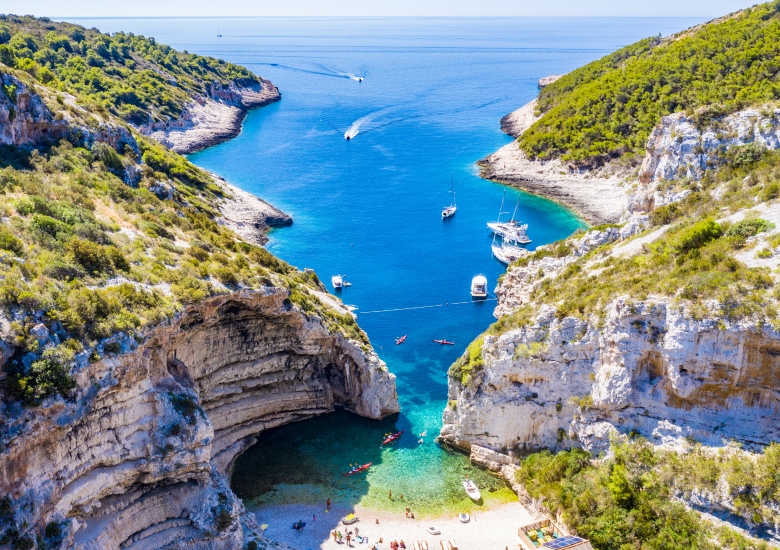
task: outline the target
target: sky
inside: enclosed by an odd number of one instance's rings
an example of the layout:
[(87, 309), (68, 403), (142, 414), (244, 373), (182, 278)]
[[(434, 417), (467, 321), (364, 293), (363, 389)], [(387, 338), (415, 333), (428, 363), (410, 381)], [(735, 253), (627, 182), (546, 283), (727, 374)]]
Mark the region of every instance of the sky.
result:
[(88, 17), (233, 16), (656, 16), (670, 16), (716, 17), (756, 4), (755, 0), (511, 0), (245, 0), (222, 2), (211, 0), (68, 0), (0, 0), (0, 13), (27, 14), (57, 18)]

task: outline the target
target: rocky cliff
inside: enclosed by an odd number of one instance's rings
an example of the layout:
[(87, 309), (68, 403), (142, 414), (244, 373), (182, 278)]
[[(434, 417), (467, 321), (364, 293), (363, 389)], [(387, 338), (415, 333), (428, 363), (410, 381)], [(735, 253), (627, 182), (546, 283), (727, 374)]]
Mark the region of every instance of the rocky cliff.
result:
[(210, 86), (208, 95), (198, 98), (187, 106), (181, 116), (175, 120), (158, 122), (140, 127), (141, 132), (150, 136), (178, 153), (190, 153), (223, 142), (240, 134), (242, 124), (248, 110), (269, 104), (282, 99), (278, 89), (269, 81), (261, 79), (260, 84), (242, 85), (232, 83), (228, 85)]
[(1, 519), (23, 537), (39, 533), (45, 524), (59, 523), (64, 532), (65, 546), (77, 548), (240, 548), (258, 535), (255, 524), (228, 487), (225, 474), (233, 459), (264, 430), (343, 407), (369, 418), (379, 418), (398, 411), (394, 378), (373, 352), (328, 331), (318, 318), (304, 315), (288, 302), (286, 289), (268, 288), (257, 291), (240, 291), (189, 307), (173, 320), (148, 332), (139, 342), (119, 333), (102, 345), (111, 351), (95, 363), (81, 356), (75, 374), (78, 383), (75, 395), (67, 402), (52, 398), (35, 411), (8, 407), (1, 421), (6, 435), (0, 467), (0, 489), (11, 511)]
[(694, 321), (684, 309), (665, 299), (637, 302), (617, 300), (607, 306), (603, 326), (571, 317), (556, 319), (554, 307), (541, 308), (532, 324), (497, 336), (485, 336), (482, 352), (485, 366), (466, 386), (451, 377), (450, 388), (451, 407), (444, 413), (443, 441), (467, 450), (472, 443), (517, 455), (544, 448), (567, 448), (578, 445), (596, 451), (607, 449), (611, 432), (636, 432), (659, 444), (670, 444), (687, 436), (716, 446), (733, 438), (753, 448), (779, 439), (780, 431), (774, 419), (780, 407), (776, 374), (780, 368), (780, 332), (745, 322), (726, 327), (716, 320)]

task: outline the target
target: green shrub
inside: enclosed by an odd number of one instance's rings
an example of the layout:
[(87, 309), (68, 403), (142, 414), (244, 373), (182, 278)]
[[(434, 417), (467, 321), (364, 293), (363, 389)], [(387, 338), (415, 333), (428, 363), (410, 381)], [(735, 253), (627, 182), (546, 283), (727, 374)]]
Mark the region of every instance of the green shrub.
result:
[(756, 218), (757, 219), (744, 220), (730, 226), (725, 232), (725, 236), (730, 237), (737, 237), (748, 238), (769, 230), (774, 229), (775, 225), (767, 220)]
[(11, 252), (20, 257), (24, 251), (24, 242), (6, 230), (0, 229), (0, 249), (6, 250)]
[(66, 224), (49, 216), (35, 213), (33, 216), (30, 226), (32, 229), (41, 231), (53, 237), (58, 237), (58, 235), (66, 235), (71, 232), (71, 228)]
[(117, 253), (111, 253), (111, 249), (116, 247), (104, 247), (87, 240), (74, 237), (67, 242), (67, 250), (74, 261), (80, 265), (90, 273), (93, 274), (108, 271), (113, 267), (112, 258)]
[(720, 237), (723, 233), (722, 227), (718, 223), (711, 219), (705, 219), (678, 233), (674, 246), (679, 253), (687, 253), (693, 250), (700, 248), (709, 242)]

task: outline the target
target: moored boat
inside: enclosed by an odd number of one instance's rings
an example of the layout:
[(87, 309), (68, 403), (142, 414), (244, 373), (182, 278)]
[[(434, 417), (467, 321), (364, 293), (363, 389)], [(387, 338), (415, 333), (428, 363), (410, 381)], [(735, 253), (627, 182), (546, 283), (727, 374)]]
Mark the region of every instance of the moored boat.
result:
[(402, 336), (397, 338), (396, 341), (396, 345), (399, 345), (405, 342), (407, 338), (408, 335), (404, 335)]
[(455, 199), (454, 182), (454, 175), (453, 175), (451, 192), (453, 196), (451, 205), (443, 208), (442, 213), (442, 219), (446, 219), (455, 215), (457, 208)]
[(502, 244), (498, 245), (494, 242), (492, 246), (492, 252), (495, 258), (501, 262), (508, 265), (530, 253), (526, 250), (515, 245), (512, 241), (502, 240)]
[(401, 437), (401, 436), (404, 432), (404, 430), (391, 434), (387, 434), (385, 439), (383, 440), (382, 445), (388, 444), (391, 443)]
[(334, 288), (334, 289), (338, 290), (342, 288), (343, 286), (343, 277), (340, 275), (336, 275), (332, 276), (332, 284)]
[(471, 285), (471, 294), (472, 298), (487, 298), (487, 279), (484, 275), (480, 275), (475, 276), (472, 280)]
[(476, 502), (480, 500), (481, 494), (479, 490), (472, 480), (466, 478), (463, 482), (463, 486), (467, 493), (470, 498)]

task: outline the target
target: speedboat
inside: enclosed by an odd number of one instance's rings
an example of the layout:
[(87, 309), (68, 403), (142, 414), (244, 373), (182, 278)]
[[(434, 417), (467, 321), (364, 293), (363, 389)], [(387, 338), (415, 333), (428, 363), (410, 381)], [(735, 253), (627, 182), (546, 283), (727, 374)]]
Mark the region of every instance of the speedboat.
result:
[(458, 517), (460, 522), (463, 523), (467, 523), (470, 521), (470, 517), (468, 513), (460, 513)]
[(471, 286), (471, 294), (472, 298), (487, 298), (487, 280), (485, 276), (480, 274), (476, 276), (472, 279)]
[(470, 498), (476, 502), (480, 500), (481, 495), (479, 490), (472, 480), (466, 478), (463, 482), (463, 486), (467, 493)]
[(445, 339), (437, 339), (439, 340), (434, 340), (432, 341), (441, 345), (455, 345), (455, 343), (450, 341), (448, 341)]
[(399, 345), (405, 342), (407, 338), (408, 335), (404, 335), (402, 336), (397, 338), (396, 341), (396, 345)]
[(434, 535), (439, 535), (441, 534), (440, 530), (433, 526), (429, 526), (431, 527), (426, 528), (426, 530), (429, 534)]
[(382, 445), (388, 444), (393, 442), (397, 440), (404, 432), (402, 429), (401, 431), (397, 432), (396, 433), (387, 435), (385, 439), (383, 440)]
[(343, 279), (341, 275), (336, 275), (332, 276), (332, 284), (334, 288), (334, 289), (338, 290), (342, 288), (343, 288)]
[(353, 466), (351, 470), (343, 475), (347, 476), (355, 474), (366, 470), (373, 464), (371, 462), (358, 466)]

